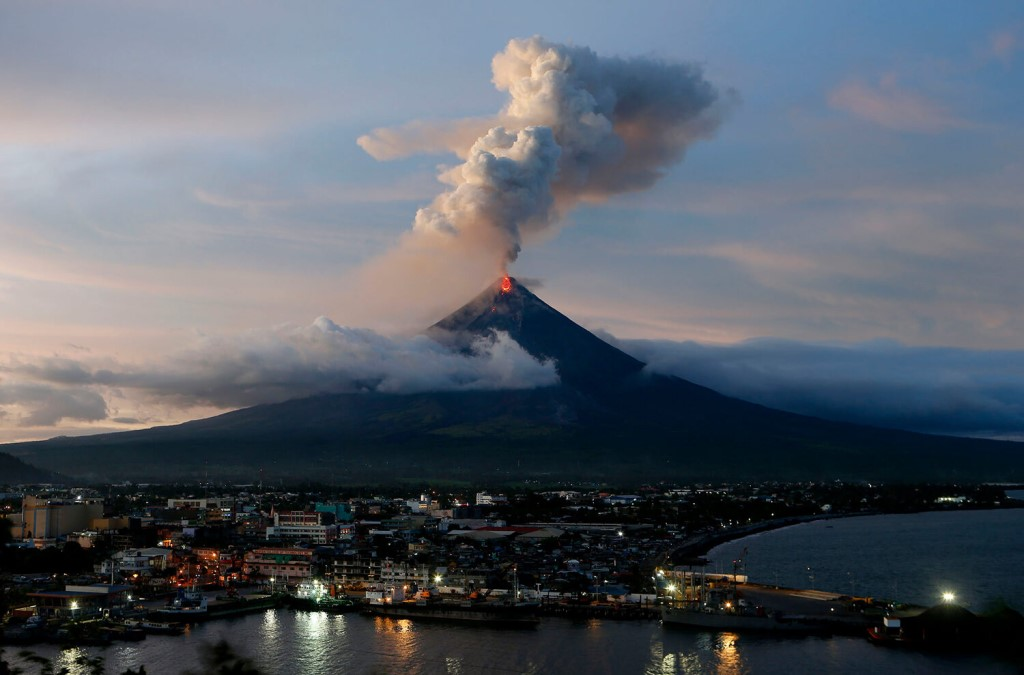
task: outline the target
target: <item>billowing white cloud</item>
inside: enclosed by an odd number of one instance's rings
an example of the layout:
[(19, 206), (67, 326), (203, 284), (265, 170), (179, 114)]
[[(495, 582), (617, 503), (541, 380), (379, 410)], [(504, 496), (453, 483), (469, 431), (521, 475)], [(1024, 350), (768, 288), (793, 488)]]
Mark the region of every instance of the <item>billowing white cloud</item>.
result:
[(697, 141), (712, 136), (737, 98), (732, 92), (723, 94), (705, 78), (700, 66), (640, 58), (602, 58), (588, 48), (558, 44), (535, 37), (511, 41), (492, 61), (493, 83), (510, 97), (505, 107), (491, 120), (476, 118), (454, 123), (410, 123), (396, 129), (378, 129), (359, 139), (358, 144), (378, 159), (390, 159), (424, 151), (448, 150), (466, 161), (440, 174), (449, 189), (416, 213), (413, 229), (395, 249), (365, 266), (359, 283), (380, 289), (397, 285), (406, 294), (417, 287), (415, 280), (429, 279), (431, 288), (460, 286), (462, 292), (485, 285), (517, 258), (524, 243), (548, 236), (566, 213), (582, 201), (601, 201), (617, 194), (650, 188)]
[[(559, 382), (553, 362), (539, 362), (503, 333), (475, 341), (468, 353), (452, 351), (427, 337), (391, 338), (367, 329), (342, 327), (322, 316), (309, 326), (282, 326), (228, 337), (202, 336), (195, 345), (158, 363), (123, 364), (107, 359), (82, 359), (55, 357), (11, 359), (0, 371), (8, 378), (0, 382), (0, 410), (13, 410), (22, 426), (49, 427), (63, 420), (96, 421), (108, 419), (107, 399), (111, 399), (110, 421), (130, 425), (141, 416), (116, 413), (130, 407), (145, 409), (149, 401), (185, 412), (198, 407), (230, 409), (324, 393), (363, 392), (398, 393), (464, 390), (533, 388)], [(140, 417), (154, 421), (151, 414)]]

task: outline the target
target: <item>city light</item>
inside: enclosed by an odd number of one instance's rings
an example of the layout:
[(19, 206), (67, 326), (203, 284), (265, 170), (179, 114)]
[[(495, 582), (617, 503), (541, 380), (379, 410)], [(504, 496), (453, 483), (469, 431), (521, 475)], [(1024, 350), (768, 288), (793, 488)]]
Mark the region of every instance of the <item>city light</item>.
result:
[(942, 600), (947, 603), (951, 603), (954, 602), (956, 597), (954, 593), (950, 591), (944, 591), (942, 594)]

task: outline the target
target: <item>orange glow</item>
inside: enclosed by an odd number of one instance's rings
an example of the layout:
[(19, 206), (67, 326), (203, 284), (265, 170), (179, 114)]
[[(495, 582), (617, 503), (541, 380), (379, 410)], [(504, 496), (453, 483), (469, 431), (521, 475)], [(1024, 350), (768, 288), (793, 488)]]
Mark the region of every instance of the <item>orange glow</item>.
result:
[(512, 289), (512, 282), (509, 276), (505, 275), (501, 283), (500, 289), (502, 293), (509, 293)]

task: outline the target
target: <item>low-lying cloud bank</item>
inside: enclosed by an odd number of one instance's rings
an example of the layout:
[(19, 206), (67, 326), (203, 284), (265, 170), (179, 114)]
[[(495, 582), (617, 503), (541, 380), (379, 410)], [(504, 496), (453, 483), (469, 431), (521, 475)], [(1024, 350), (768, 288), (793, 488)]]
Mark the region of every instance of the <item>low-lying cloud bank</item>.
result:
[[(469, 353), (454, 352), (426, 337), (391, 338), (367, 329), (342, 327), (323, 316), (307, 326), (288, 325), (231, 336), (204, 336), (188, 349), (152, 364), (124, 364), (109, 359), (56, 357), (11, 359), (0, 367), (0, 429), (6, 429), (0, 440), (27, 436), (16, 429), (35, 430), (35, 437), (173, 423), (230, 409), (324, 393), (361, 392), (412, 393), (427, 391), (521, 389), (558, 383), (554, 362), (538, 362), (505, 334), (476, 341)], [(728, 395), (780, 409), (830, 419), (924, 432), (1024, 440), (1024, 351), (973, 351), (964, 349), (909, 347), (889, 340), (850, 344), (813, 344), (774, 339), (757, 339), (731, 345), (710, 345), (687, 342), (624, 340), (601, 336), (648, 364), (649, 370), (678, 376)]]
[[(341, 327), (323, 316), (308, 326), (281, 326), (230, 337), (201, 337), (195, 345), (157, 364), (128, 365), (110, 361), (54, 357), (11, 360), (0, 368), (0, 418), (22, 427), (51, 427), (65, 420), (133, 424), (152, 417), (133, 412), (151, 402), (183, 410), (201, 406), (230, 409), (324, 393), (365, 392), (398, 393), (485, 389), (521, 389), (558, 383), (554, 362), (538, 362), (504, 333), (474, 342), (469, 353), (454, 352), (426, 337), (390, 338), (367, 329)], [(128, 415), (118, 411), (134, 410)]]
[(1024, 351), (978, 351), (939, 347), (909, 347), (893, 341), (873, 341), (855, 344), (814, 344), (775, 339), (755, 339), (731, 345), (704, 345), (699, 343), (637, 340), (617, 341), (619, 347), (647, 363), (650, 370), (682, 377), (730, 396), (789, 411), (836, 420), (933, 433), (1024, 440)]

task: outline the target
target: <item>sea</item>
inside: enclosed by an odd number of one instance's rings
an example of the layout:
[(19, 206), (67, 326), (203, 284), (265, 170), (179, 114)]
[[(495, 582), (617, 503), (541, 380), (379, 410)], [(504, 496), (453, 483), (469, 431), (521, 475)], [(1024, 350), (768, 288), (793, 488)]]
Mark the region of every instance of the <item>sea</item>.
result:
[[(282, 609), (195, 625), (183, 636), (149, 636), (145, 641), (98, 648), (34, 647), (35, 651), (72, 675), (85, 675), (91, 671), (74, 663), (78, 656), (102, 657), (107, 674), (117, 675), (144, 665), (147, 675), (203, 673), (202, 649), (223, 639), (264, 674), (471, 675), (484, 674), (691, 675), (767, 675), (801, 673), (896, 675), (1012, 674), (1022, 672), (1021, 665), (984, 655), (922, 653), (876, 646), (857, 636), (779, 637), (700, 632), (662, 627), (658, 621), (573, 620), (557, 617), (545, 618), (537, 629), (515, 630), (422, 623), (351, 614), (339, 615)], [(998, 601), (1024, 612), (1024, 508), (983, 511), (953, 511), (840, 518), (810, 522), (754, 535), (719, 546), (710, 552), (711, 568), (731, 572), (735, 566), (754, 581), (925, 605), (938, 604), (943, 592), (954, 592), (957, 602), (978, 613)], [(8, 647), (4, 657), (27, 675), (41, 671), (16, 657), (16, 648)]]

